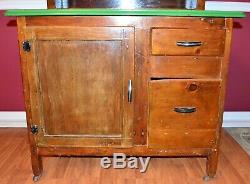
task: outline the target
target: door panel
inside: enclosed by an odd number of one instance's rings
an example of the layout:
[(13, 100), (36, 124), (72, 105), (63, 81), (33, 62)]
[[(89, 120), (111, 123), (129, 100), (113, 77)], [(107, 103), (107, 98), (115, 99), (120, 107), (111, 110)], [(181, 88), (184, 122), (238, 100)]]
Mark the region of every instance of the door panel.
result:
[(38, 60), (41, 88), (41, 92), (43, 99), (45, 130), (47, 135), (91, 135), (100, 136), (111, 135), (122, 137), (122, 100), (123, 94), (122, 67), (122, 45), (121, 41), (38, 41), (37, 45), (39, 51), (37, 56)]
[[(132, 28), (81, 28), (77, 29), (77, 34), (73, 37), (68, 33), (63, 34), (64, 29), (58, 28), (48, 31), (44, 28), (39, 27), (31, 29), (26, 34), (32, 38), (31, 44), (33, 47), (32, 53), (34, 57), (32, 60), (34, 71), (36, 71), (36, 82), (31, 82), (31, 87), (37, 89), (38, 93), (31, 93), (31, 99), (37, 99), (37, 105), (40, 109), (39, 122), (34, 123), (39, 124), (40, 130), (37, 136), (39, 146), (72, 146), (83, 147), (94, 146), (98, 147), (103, 146), (111, 146), (126, 147), (131, 146), (132, 142), (131, 134), (133, 121), (133, 101), (129, 103), (127, 99), (128, 80), (134, 80), (134, 33)], [(68, 27), (67, 31), (71, 31)], [(75, 27), (72, 31), (76, 31)]]

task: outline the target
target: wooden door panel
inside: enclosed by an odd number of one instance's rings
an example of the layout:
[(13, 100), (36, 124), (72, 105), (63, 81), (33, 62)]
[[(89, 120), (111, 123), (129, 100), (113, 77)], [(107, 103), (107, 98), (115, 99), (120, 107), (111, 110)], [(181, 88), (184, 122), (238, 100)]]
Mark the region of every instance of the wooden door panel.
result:
[[(31, 51), (28, 58), (28, 63), (31, 69), (30, 88), (34, 90), (30, 93), (33, 109), (37, 109), (33, 123), (38, 125), (39, 131), (36, 137), (39, 146), (90, 147), (116, 146), (121, 147), (127, 147), (132, 145), (133, 109), (133, 101), (129, 103), (127, 99), (128, 80), (134, 80), (134, 32), (133, 28), (126, 27), (106, 27), (78, 28), (66, 29), (58, 27), (50, 28), (46, 33), (46, 27), (29, 27), (26, 31), (26, 37), (31, 43)], [(75, 29), (77, 34), (71, 34)]]
[(37, 56), (38, 60), (41, 89), (41, 94), (43, 98), (43, 102), (46, 134), (51, 135), (93, 135), (98, 136), (111, 135), (122, 136), (122, 98), (123, 94), (122, 79), (122, 49), (121, 41), (38, 41), (38, 48), (39, 51)]

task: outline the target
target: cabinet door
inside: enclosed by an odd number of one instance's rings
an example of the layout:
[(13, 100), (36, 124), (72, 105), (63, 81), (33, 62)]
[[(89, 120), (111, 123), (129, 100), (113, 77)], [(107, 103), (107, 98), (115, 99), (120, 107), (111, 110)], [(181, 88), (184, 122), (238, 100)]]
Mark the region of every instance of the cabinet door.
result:
[(131, 146), (132, 140), (131, 136), (133, 119), (133, 99), (128, 102), (128, 90), (134, 79), (134, 34), (132, 28), (106, 28), (102, 27), (82, 28), (50, 28), (38, 27), (36, 28), (27, 28), (27, 32), (26, 36), (30, 43), (31, 47), (30, 53), (26, 53), (30, 72), (29, 76), (32, 118), (32, 123), (38, 125), (37, 143), (41, 146), (70, 146), (89, 147), (93, 146), (97, 147), (110, 146), (126, 147)]

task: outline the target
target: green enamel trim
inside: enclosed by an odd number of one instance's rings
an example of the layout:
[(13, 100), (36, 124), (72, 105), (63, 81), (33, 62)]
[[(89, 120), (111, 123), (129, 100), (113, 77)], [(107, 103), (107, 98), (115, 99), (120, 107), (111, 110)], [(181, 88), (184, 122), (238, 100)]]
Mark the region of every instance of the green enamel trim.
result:
[(86, 9), (82, 8), (84, 9), (54, 9), (32, 10), (10, 10), (6, 11), (5, 15), (8, 16), (162, 16), (195, 17), (236, 17), (240, 18), (245, 17), (245, 13), (238, 11), (227, 11), (197, 10), (190, 10), (156, 9), (93, 9), (95, 8)]

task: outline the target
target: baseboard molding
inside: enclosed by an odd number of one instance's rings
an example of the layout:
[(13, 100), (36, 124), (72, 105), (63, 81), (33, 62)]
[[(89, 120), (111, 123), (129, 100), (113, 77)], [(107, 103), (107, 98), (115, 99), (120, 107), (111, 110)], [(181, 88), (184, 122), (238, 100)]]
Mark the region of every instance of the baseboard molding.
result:
[[(223, 127), (250, 127), (250, 111), (246, 111), (242, 112), (225, 112), (224, 115)], [(25, 112), (0, 112), (0, 127), (26, 127), (26, 116)]]
[(0, 127), (27, 127), (26, 122), (26, 113), (22, 111), (18, 112), (13, 112), (15, 111), (11, 112), (3, 111), (1, 112), (0, 113)]
[(250, 127), (250, 111), (243, 111), (239, 112), (224, 112), (223, 125), (223, 127)]

